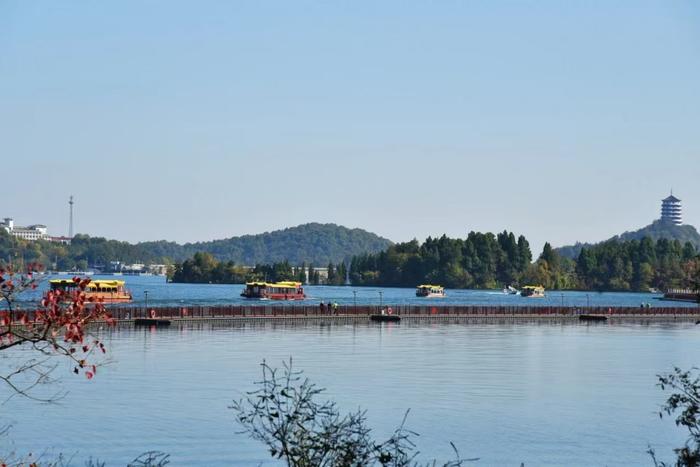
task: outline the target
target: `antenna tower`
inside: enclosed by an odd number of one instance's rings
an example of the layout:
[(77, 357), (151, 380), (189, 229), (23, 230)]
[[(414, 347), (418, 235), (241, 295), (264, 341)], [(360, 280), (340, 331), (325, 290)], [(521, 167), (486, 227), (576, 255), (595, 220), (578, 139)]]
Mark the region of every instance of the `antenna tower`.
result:
[(72, 239), (74, 235), (73, 222), (73, 208), (74, 202), (72, 194), (69, 199), (69, 238)]

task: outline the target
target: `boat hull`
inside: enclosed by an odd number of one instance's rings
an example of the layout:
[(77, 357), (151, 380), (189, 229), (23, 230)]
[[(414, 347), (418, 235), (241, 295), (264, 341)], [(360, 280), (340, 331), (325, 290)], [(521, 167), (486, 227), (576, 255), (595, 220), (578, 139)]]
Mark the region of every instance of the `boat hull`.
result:
[(242, 297), (250, 299), (267, 300), (278, 300), (287, 301), (302, 300), (306, 299), (305, 294), (270, 294), (266, 293), (258, 294), (246, 294), (245, 292), (241, 294)]
[(133, 300), (130, 295), (118, 296), (110, 296), (97, 294), (95, 295), (87, 293), (86, 297), (89, 301), (91, 298), (95, 301), (101, 301), (104, 303), (127, 303)]
[(584, 315), (579, 315), (579, 320), (582, 321), (596, 321), (598, 322), (603, 321), (607, 321), (608, 317), (604, 315), (600, 315), (582, 314)]
[(376, 322), (399, 322), (401, 319), (401, 317), (397, 315), (385, 315), (377, 314), (375, 315), (370, 315), (370, 320)]

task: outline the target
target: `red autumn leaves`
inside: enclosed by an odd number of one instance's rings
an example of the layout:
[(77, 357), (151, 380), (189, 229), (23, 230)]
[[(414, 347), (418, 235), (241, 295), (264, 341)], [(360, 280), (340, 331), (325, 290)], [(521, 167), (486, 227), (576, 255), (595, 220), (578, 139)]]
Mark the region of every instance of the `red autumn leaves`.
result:
[(44, 347), (68, 358), (74, 362), (73, 372), (77, 374), (84, 373), (87, 379), (92, 379), (96, 373), (96, 365), (91, 362), (95, 353), (107, 353), (104, 344), (96, 339), (88, 339), (87, 332), (89, 325), (96, 322), (114, 325), (114, 320), (105, 308), (101, 301), (86, 297), (85, 291), (91, 279), (76, 277), (72, 278), (77, 287), (73, 291), (53, 290), (47, 291), (37, 307), (31, 310), (16, 310), (14, 301), (17, 294), (25, 290), (36, 288), (37, 282), (32, 273), (37, 267), (32, 264), (25, 274), (17, 274), (10, 270), (0, 268), (0, 299), (4, 299), (0, 305), (3, 309), (0, 313), (0, 350), (27, 342), (36, 345), (46, 344)]

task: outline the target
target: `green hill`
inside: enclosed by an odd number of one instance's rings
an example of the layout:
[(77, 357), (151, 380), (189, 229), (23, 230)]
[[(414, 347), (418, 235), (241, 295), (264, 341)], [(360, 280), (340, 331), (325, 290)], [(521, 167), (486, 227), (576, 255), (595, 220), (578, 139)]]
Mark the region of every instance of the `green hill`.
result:
[(149, 264), (184, 260), (191, 257), (197, 252), (208, 252), (220, 261), (233, 261), (239, 265), (267, 264), (287, 260), (293, 265), (299, 265), (303, 262), (312, 263), (317, 266), (326, 265), (330, 262), (339, 263), (356, 255), (383, 251), (391, 245), (391, 241), (361, 229), (351, 229), (333, 224), (310, 223), (282, 230), (204, 242), (180, 244), (166, 241), (142, 242), (136, 244), (79, 234), (74, 237), (71, 246), (43, 241), (30, 242), (13, 237), (0, 228), (0, 263), (11, 262), (17, 265), (37, 262), (60, 270), (83, 269), (90, 267), (108, 268), (111, 261), (126, 263), (145, 263)]
[[(676, 225), (658, 220), (651, 224), (635, 231), (626, 232), (613, 237), (606, 241), (615, 240), (622, 241), (639, 240), (645, 237), (649, 237), (655, 241), (659, 239), (678, 240), (683, 244), (689, 242), (698, 250), (700, 250), (700, 234), (693, 225)], [(582, 248), (588, 248), (596, 244), (576, 242), (576, 244), (557, 248), (558, 253), (563, 256), (573, 259), (577, 258)]]
[(280, 230), (254, 235), (248, 235), (213, 241), (180, 244), (163, 241), (138, 243), (138, 247), (157, 257), (167, 257), (177, 262), (186, 259), (198, 252), (208, 252), (221, 261), (233, 261), (238, 264), (247, 265), (280, 262), (287, 260), (292, 264), (311, 263), (318, 265), (324, 265), (330, 262), (337, 263), (358, 254), (382, 251), (392, 244), (391, 241), (361, 229), (353, 229), (333, 224), (310, 223)]

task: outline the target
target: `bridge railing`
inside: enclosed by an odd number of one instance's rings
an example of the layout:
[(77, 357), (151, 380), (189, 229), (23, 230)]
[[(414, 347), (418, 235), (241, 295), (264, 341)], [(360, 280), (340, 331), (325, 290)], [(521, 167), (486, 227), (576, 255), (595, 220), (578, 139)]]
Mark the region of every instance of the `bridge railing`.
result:
[[(343, 305), (333, 309), (304, 305), (277, 306), (271, 305), (224, 305), (220, 306), (188, 306), (142, 307), (108, 306), (108, 310), (115, 319), (154, 318), (172, 319), (181, 318), (200, 319), (215, 318), (272, 317), (292, 317), (347, 316), (367, 316), (384, 312), (401, 316), (434, 316), (439, 317), (523, 316), (527, 317), (566, 316), (574, 316), (582, 314), (600, 314), (610, 316), (667, 316), (700, 315), (700, 307), (569, 307), (553, 306), (549, 307), (537, 306), (474, 306), (470, 305), (444, 306), (403, 305), (391, 306)], [(11, 318), (15, 322), (24, 316), (30, 320), (34, 319), (34, 312), (30, 310), (14, 311)], [(6, 315), (8, 311), (0, 311), (1, 318)]]
[(114, 318), (123, 319), (148, 317), (167, 318), (214, 318), (259, 317), (331, 316), (335, 315), (352, 316), (365, 316), (373, 314), (388, 313), (405, 316), (560, 316), (584, 314), (627, 315), (700, 315), (700, 307), (659, 307), (655, 308), (637, 307), (568, 307), (554, 306), (550, 307), (534, 306), (530, 307), (514, 306), (427, 306), (407, 305), (387, 306), (345, 305), (332, 309), (303, 305), (280, 306), (266, 305), (226, 305), (219, 306), (154, 307), (150, 308), (140, 307), (109, 307), (110, 312)]

